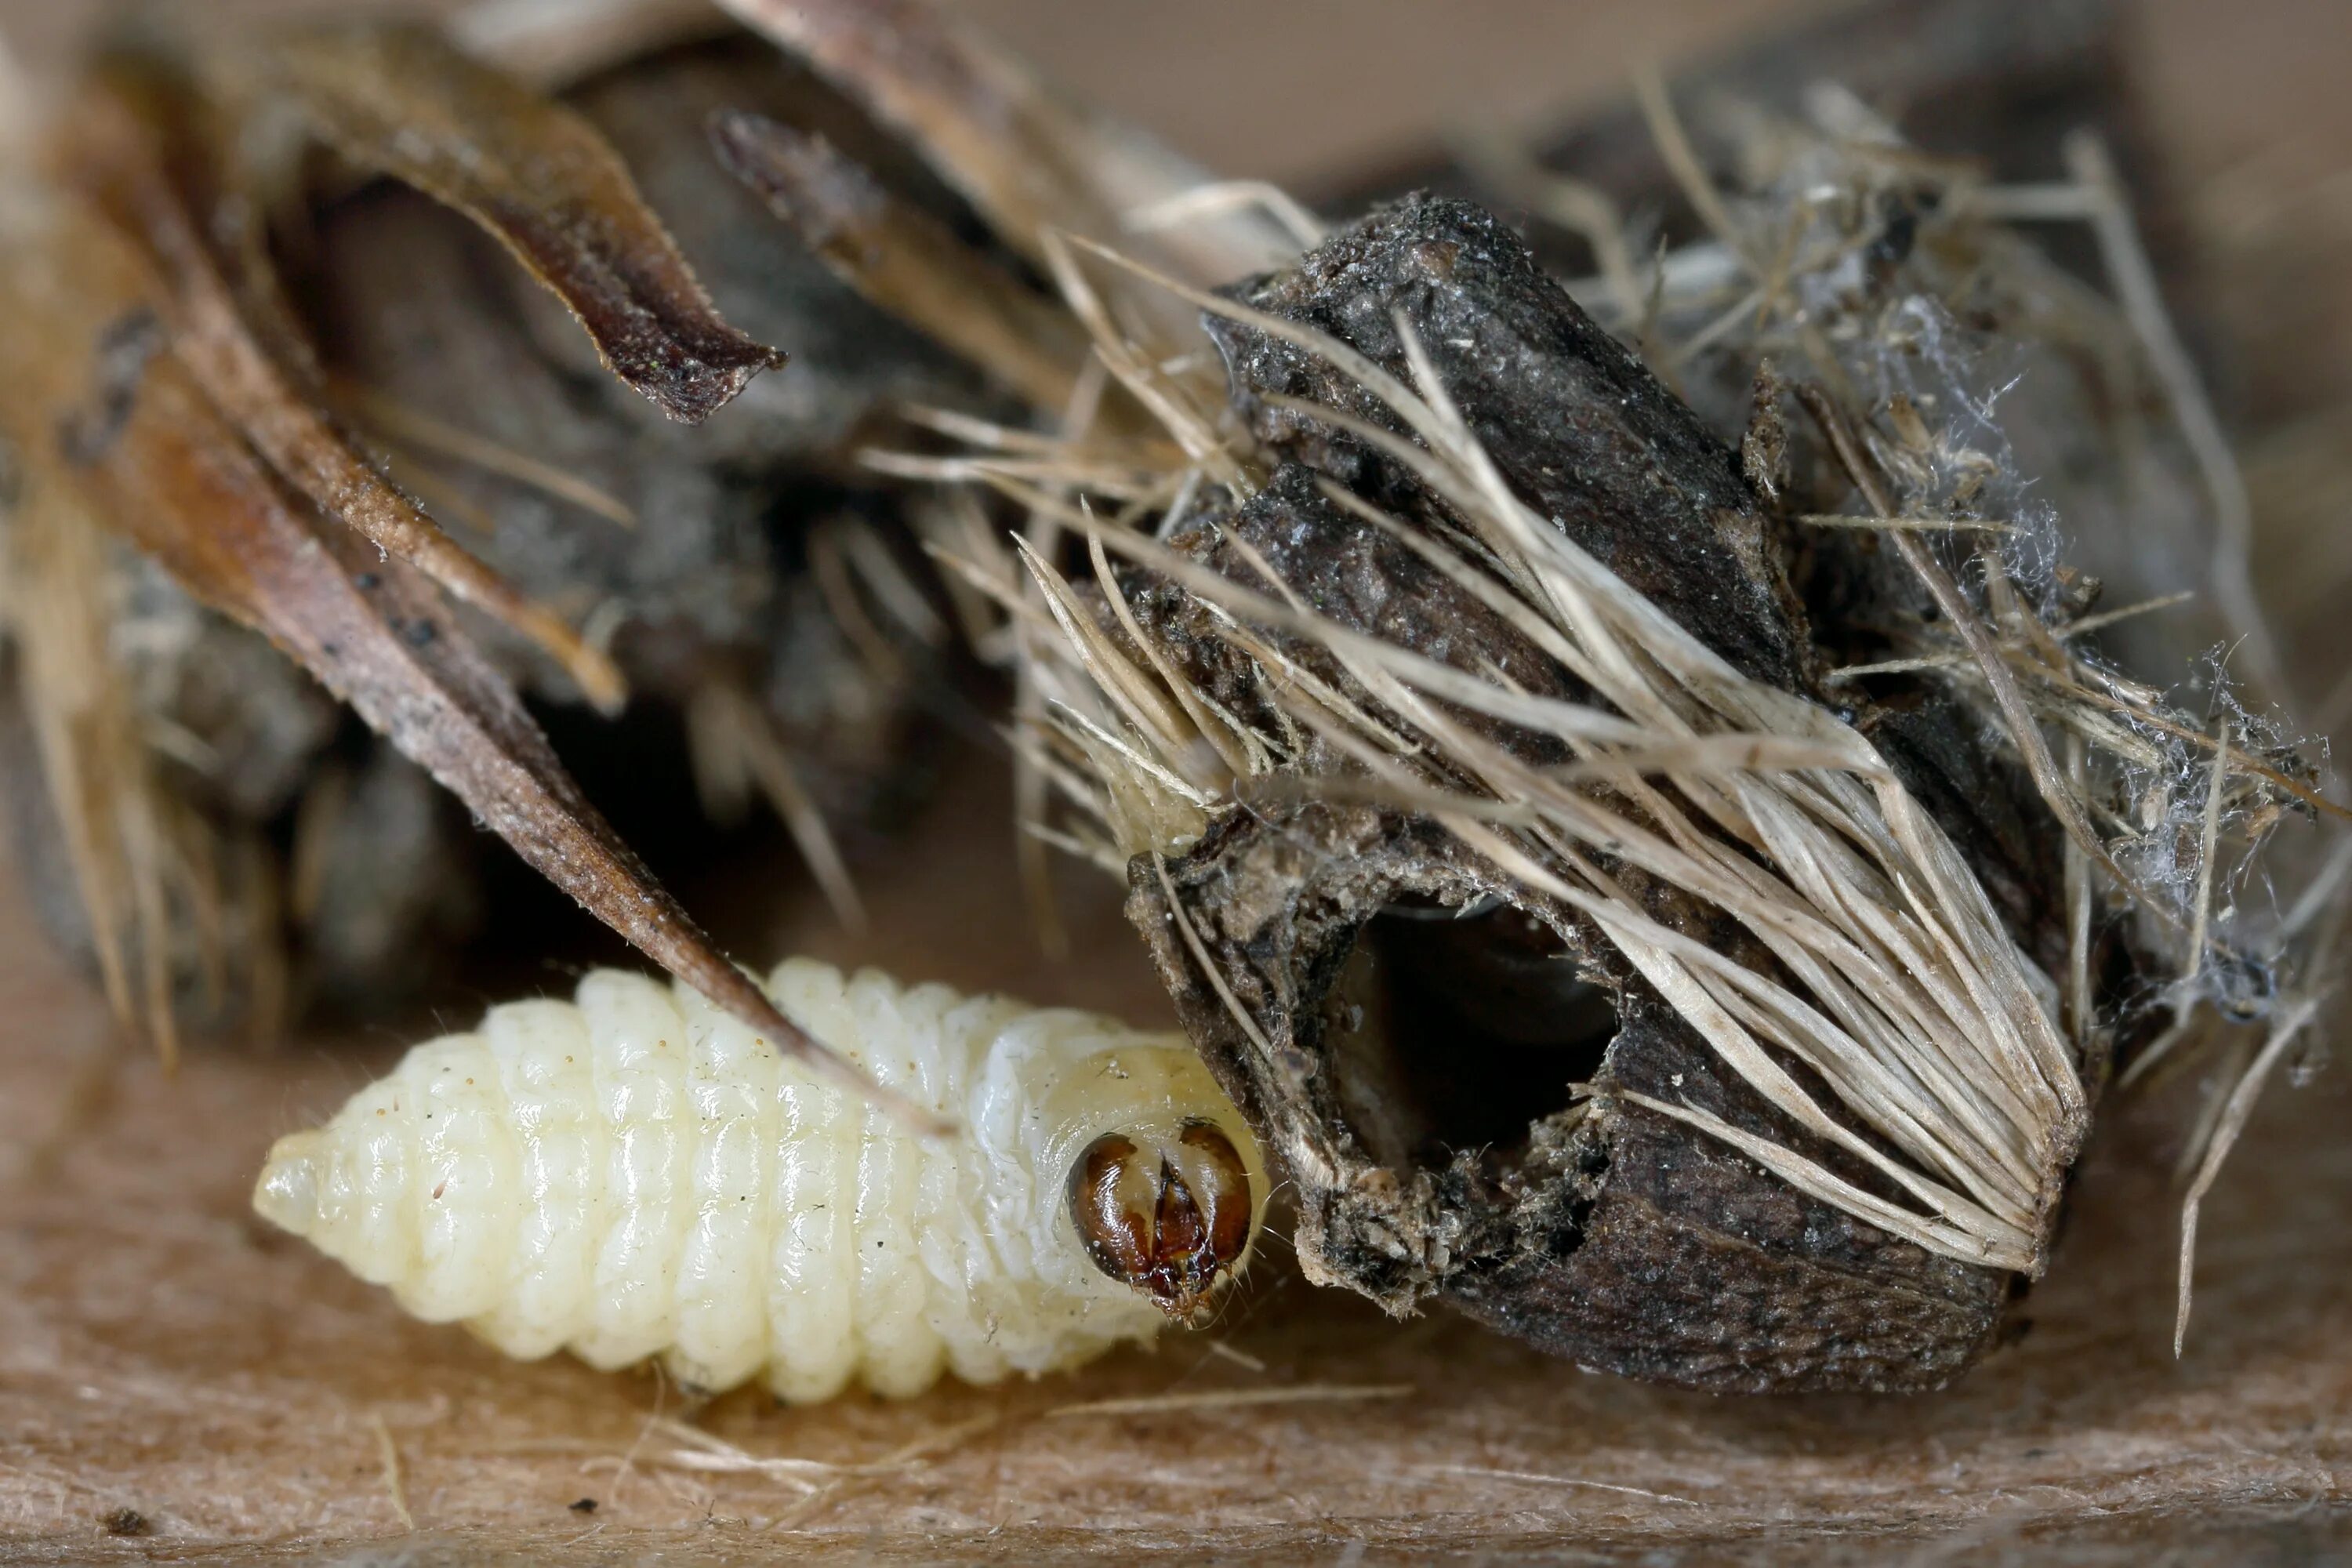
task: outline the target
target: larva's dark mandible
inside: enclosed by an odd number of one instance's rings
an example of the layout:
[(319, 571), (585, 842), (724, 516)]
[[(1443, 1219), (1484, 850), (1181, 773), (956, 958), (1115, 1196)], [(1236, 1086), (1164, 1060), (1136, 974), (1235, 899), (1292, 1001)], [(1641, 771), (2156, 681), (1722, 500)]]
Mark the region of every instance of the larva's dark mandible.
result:
[(390, 1076), (356, 1093), (327, 1126), (279, 1140), (256, 1188), (256, 1207), (432, 1321), (461, 1321), (499, 1349), (524, 1358), (567, 1348), (603, 1369), (658, 1356), (682, 1382), (716, 1391), (761, 1376), (786, 1400), (820, 1401), (856, 1380), (887, 1395), (920, 1393), (947, 1370), (974, 1384), (1076, 1366), (1123, 1340), (1148, 1341), (1167, 1319), (1190, 1320), (1244, 1267), (1268, 1187), (1255, 1142), (1181, 1035), (1139, 1032), (1097, 1015), (1028, 1005), (792, 959), (766, 984), (782, 1012), (889, 1086), (955, 1121), (954, 1135), (926, 1139), (785, 1059), (697, 994), (615, 971), (591, 973), (572, 1002), (526, 1002), (493, 1008), (478, 1029), (415, 1047)]

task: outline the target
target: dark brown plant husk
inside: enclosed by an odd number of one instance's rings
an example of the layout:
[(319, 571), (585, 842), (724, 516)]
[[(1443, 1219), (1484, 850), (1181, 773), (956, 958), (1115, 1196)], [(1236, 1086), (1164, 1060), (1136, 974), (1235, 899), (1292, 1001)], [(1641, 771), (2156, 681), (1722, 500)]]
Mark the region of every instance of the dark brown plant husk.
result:
[[(2309, 922), (2223, 907), (2273, 826), (2326, 804), (2284, 721), (2213, 685), (2218, 730), (2095, 650), (2097, 584), (2062, 565), (2053, 517), (2097, 531), (2158, 472), (2179, 513), (2139, 521), (2193, 539), (2202, 496), (2229, 490), (2196, 437), (2197, 403), (2130, 296), (2110, 306), (2003, 226), (2005, 208), (2075, 212), (2115, 250), (2114, 196), (2080, 147), (2060, 190), (1990, 186), (1980, 164), (1916, 154), (1850, 97), (1824, 89), (1784, 119), (1733, 106), (1738, 194), (1713, 189), (1662, 90), (1649, 115), (1707, 231), (1628, 299), (1596, 251), (1621, 340), (1599, 329), (1491, 216), (1460, 204), (1408, 196), (1222, 300), (1066, 243), (1051, 259), (1112, 369), (1192, 458), (1180, 480), (1103, 482), (1105, 437), (1075, 438), (1060, 476), (1003, 446), (929, 471), (987, 482), (1031, 508), (1030, 598), (984, 550), (961, 565), (1014, 614), (1038, 698), (1029, 762), (1066, 803), (1035, 830), (1127, 876), (1132, 911), (1193, 1035), (1296, 1182), (1306, 1269), (1403, 1311), (1434, 1297), (1591, 1365), (1724, 1391), (1935, 1387), (1996, 1342), (2007, 1301), (2043, 1268), (2070, 1168), (2116, 1057), (2150, 1061), (2204, 1005), (2269, 1024), (2273, 1063), (2309, 1013)], [(1191, 374), (1118, 300), (1161, 287), (1202, 308), (1230, 384)], [(1065, 579), (1053, 539), (1083, 534), (1093, 560)], [(1830, 836), (1790, 837), (1791, 805)]]

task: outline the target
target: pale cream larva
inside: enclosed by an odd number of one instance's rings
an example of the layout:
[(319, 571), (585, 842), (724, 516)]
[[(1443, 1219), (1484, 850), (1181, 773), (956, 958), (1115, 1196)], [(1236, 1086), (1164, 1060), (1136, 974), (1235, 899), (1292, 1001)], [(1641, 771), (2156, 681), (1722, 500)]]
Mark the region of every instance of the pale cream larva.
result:
[(1141, 1033), (1098, 1016), (954, 992), (793, 959), (767, 982), (778, 1007), (812, 1035), (956, 1125), (954, 1133), (925, 1137), (810, 1075), (693, 992), (612, 970), (589, 973), (571, 1004), (539, 1000), (493, 1008), (478, 1030), (420, 1045), (322, 1128), (279, 1140), (257, 1186), (255, 1206), (432, 1321), (462, 1321), (495, 1347), (523, 1358), (567, 1348), (602, 1369), (658, 1356), (681, 1381), (715, 1392), (760, 1377), (787, 1401), (821, 1401), (856, 1380), (886, 1395), (915, 1394), (947, 1371), (974, 1384), (1076, 1366), (1122, 1341), (1149, 1341), (1167, 1318), (1192, 1318), (1245, 1263), (1267, 1187), (1255, 1141), (1180, 1035)]

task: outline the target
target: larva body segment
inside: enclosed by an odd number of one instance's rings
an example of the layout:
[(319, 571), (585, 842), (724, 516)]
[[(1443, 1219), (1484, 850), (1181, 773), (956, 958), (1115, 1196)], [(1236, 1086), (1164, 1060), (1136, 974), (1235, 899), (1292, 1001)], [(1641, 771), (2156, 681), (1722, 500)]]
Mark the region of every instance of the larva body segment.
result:
[(279, 1140), (257, 1186), (256, 1207), (432, 1321), (461, 1321), (503, 1352), (530, 1359), (565, 1347), (602, 1369), (658, 1356), (682, 1382), (716, 1391), (761, 1376), (783, 1399), (821, 1401), (856, 1379), (882, 1394), (914, 1394), (948, 1371), (974, 1384), (1076, 1366), (1123, 1340), (1150, 1341), (1165, 1318), (1150, 1296), (1089, 1257), (1064, 1196), (1072, 1163), (1108, 1134), (1158, 1151), (1217, 1130), (1254, 1237), (1266, 1186), (1254, 1142), (1181, 1035), (1140, 1033), (1097, 1015), (1027, 1005), (792, 959), (767, 985), (783, 1013), (884, 1082), (954, 1121), (955, 1134), (925, 1139), (806, 1072), (696, 994), (616, 971), (591, 973), (571, 1003), (530, 1001), (493, 1008), (478, 1030), (418, 1045), (386, 1079), (360, 1090), (327, 1126)]

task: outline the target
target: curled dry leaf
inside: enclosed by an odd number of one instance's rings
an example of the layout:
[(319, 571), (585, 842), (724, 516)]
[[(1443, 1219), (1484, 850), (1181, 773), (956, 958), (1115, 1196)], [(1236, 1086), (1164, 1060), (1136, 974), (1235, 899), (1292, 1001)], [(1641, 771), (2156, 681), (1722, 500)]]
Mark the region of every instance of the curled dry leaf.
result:
[(458, 51), (438, 34), (421, 28), (366, 26), (310, 33), (275, 42), (266, 55), (240, 54), (224, 63), (240, 87), (280, 91), (300, 105), (317, 129), (349, 160), (400, 180), (467, 214), (497, 237), (576, 314), (612, 372), (680, 422), (698, 423), (737, 396), (754, 375), (784, 363), (782, 352), (761, 345), (726, 323), (609, 143), (583, 117)]
[[(208, 396), (238, 426), (274, 469), (324, 513), (349, 523), (382, 549), (420, 568), (462, 600), (508, 623), (551, 655), (598, 709), (615, 713), (625, 701), (625, 683), (607, 656), (585, 644), (560, 616), (530, 600), (460, 546), (352, 449), (316, 405), (300, 395), (254, 331), (165, 171), (160, 140), (143, 125), (131, 100), (103, 79), (78, 102), (65, 146), (68, 179), (141, 247), (165, 289), (175, 351)], [(309, 357), (289, 318), (268, 323), (279, 361)], [(273, 282), (248, 283), (245, 294), (276, 296)], [(267, 267), (254, 256), (245, 270)]]

